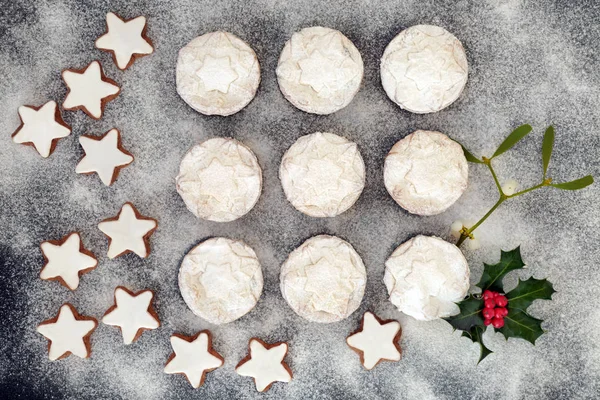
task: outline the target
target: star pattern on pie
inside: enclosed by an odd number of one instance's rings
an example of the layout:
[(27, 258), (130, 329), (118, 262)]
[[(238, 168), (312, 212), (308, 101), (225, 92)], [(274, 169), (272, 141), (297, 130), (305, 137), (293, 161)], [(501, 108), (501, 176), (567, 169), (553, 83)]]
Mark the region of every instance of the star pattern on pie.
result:
[(18, 108), (18, 112), (21, 123), (17, 130), (12, 135), (12, 139), (15, 143), (31, 145), (35, 148), (42, 157), (46, 158), (53, 152), (59, 139), (67, 136), (71, 133), (71, 129), (63, 120), (55, 101), (50, 101), (39, 107), (25, 105)]
[[(338, 57), (330, 58), (326, 56), (319, 50), (314, 50), (308, 57), (298, 61), (301, 70), (300, 81), (301, 84), (308, 85), (315, 91), (325, 97), (330, 96), (333, 92), (342, 88), (356, 77), (359, 73), (358, 65), (350, 58), (342, 58)], [(339, 42), (338, 50), (329, 54), (345, 54), (343, 46)]]
[(88, 358), (91, 353), (91, 345), (90, 338), (98, 323), (96, 319), (91, 317), (81, 316), (71, 304), (65, 303), (60, 309), (57, 316), (51, 319), (45, 321), (38, 325), (37, 332), (48, 339), (48, 349), (49, 359), (52, 361), (68, 357), (71, 353), (82, 358)]
[(116, 82), (106, 77), (99, 62), (94, 60), (88, 66), (81, 70), (67, 69), (62, 72), (63, 79), (68, 89), (67, 95), (63, 104), (64, 109), (69, 110), (82, 110), (91, 117), (97, 120), (101, 118), (106, 103), (117, 97), (120, 92), (120, 88)]
[(344, 273), (344, 269), (334, 263), (332, 263), (325, 258), (321, 258), (315, 263), (305, 268), (306, 281), (304, 287), (306, 291), (312, 293), (312, 303), (316, 311), (324, 311), (336, 315), (346, 315), (349, 299), (355, 288), (348, 279), (351, 275)]
[(377, 316), (370, 312), (366, 312), (363, 316), (360, 328), (346, 339), (348, 345), (359, 354), (362, 364), (368, 370), (372, 370), (381, 360), (392, 361), (399, 361), (401, 358), (401, 349), (399, 343), (402, 334), (402, 330), (399, 322), (394, 320), (381, 320)]
[(78, 233), (74, 232), (69, 234), (57, 241), (52, 240), (41, 243), (40, 247), (45, 260), (45, 263), (40, 273), (40, 278), (44, 280), (57, 280), (63, 285), (72, 290), (76, 290), (79, 284), (79, 280), (81, 275), (96, 268), (98, 261), (91, 252), (85, 249)]
[(280, 342), (272, 344), (268, 344), (257, 338), (252, 338), (249, 342), (249, 353), (236, 367), (236, 371), (239, 375), (251, 377), (255, 380), (256, 389), (260, 392), (267, 391), (274, 382), (290, 382), (293, 376), (290, 367), (283, 361), (288, 351), (288, 345), (284, 342)]
[(221, 57), (215, 58), (210, 55), (208, 55), (204, 58), (202, 66), (195, 74), (202, 80), (206, 91), (217, 90), (222, 93), (228, 93), (230, 85), (238, 78), (238, 75), (231, 66), (231, 62), (229, 57)]
[(107, 256), (112, 259), (127, 253), (132, 252), (143, 258), (147, 257), (150, 252), (149, 238), (157, 227), (157, 222), (155, 219), (146, 217), (140, 214), (131, 202), (127, 202), (122, 207), (118, 215), (114, 217), (106, 219), (98, 224), (98, 228), (109, 238), (109, 246)]
[(84, 150), (85, 155), (78, 164), (76, 168), (76, 172), (82, 174), (90, 174), (96, 172), (102, 181), (106, 186), (110, 186), (116, 179), (121, 169), (133, 162), (134, 158), (122, 145), (120, 132), (116, 129), (112, 129), (99, 138), (85, 135), (80, 136), (79, 141)]
[(224, 362), (223, 357), (216, 352), (212, 346), (212, 338), (211, 334), (208, 330), (204, 330), (191, 337), (184, 336), (179, 334), (174, 334), (170, 337), (170, 341), (173, 351), (165, 365), (164, 372), (168, 374), (181, 374), (185, 376), (194, 389), (203, 385), (207, 373), (212, 371), (222, 366)]
[(122, 286), (115, 288), (114, 299), (115, 303), (104, 315), (102, 321), (105, 324), (119, 327), (122, 333), (124, 344), (128, 345), (134, 342), (140, 337), (144, 330), (152, 330), (158, 328), (160, 324), (158, 317), (151, 304), (154, 294), (151, 290), (143, 290), (135, 293)]
[(152, 43), (146, 35), (146, 19), (143, 15), (129, 20), (125, 20), (110, 11), (106, 16), (107, 32), (96, 40), (95, 45), (99, 49), (111, 52), (115, 63), (119, 69), (124, 70), (130, 67), (137, 58), (153, 53)]

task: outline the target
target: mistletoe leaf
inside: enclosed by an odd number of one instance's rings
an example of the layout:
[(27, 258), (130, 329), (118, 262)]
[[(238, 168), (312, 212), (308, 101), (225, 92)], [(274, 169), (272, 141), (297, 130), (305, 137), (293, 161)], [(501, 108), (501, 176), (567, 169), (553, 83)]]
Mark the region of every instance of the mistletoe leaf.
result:
[(462, 145), (461, 146), (463, 151), (466, 159), (469, 162), (482, 164), (484, 162), (473, 155), (473, 154)]
[(471, 295), (459, 303), (457, 304), (460, 310), (459, 314), (444, 319), (448, 322), (456, 329), (464, 331), (469, 331), (476, 326), (483, 326), (483, 320), (482, 311), (484, 307), (484, 303), (482, 299), (478, 299)]
[(591, 175), (586, 176), (570, 182), (550, 184), (552, 187), (564, 190), (577, 190), (582, 189), (592, 184), (595, 181)]
[(480, 357), (477, 363), (479, 363), (486, 357), (493, 352), (483, 344), (482, 336), (485, 328), (482, 326), (474, 326), (468, 331), (463, 331), (461, 336), (471, 339), (474, 343), (478, 343), (480, 346)]
[(506, 294), (508, 301), (509, 310), (512, 309), (517, 309), (522, 311), (526, 311), (528, 307), (532, 304), (534, 300), (539, 299), (551, 300), (551, 295), (556, 292), (553, 288), (551, 283), (545, 279), (539, 280), (532, 277), (524, 281), (519, 280), (517, 287)]
[(508, 315), (504, 317), (504, 326), (498, 330), (504, 335), (507, 340), (510, 337), (516, 337), (524, 339), (535, 345), (535, 342), (544, 332), (541, 326), (542, 320), (532, 317), (524, 311), (519, 309), (511, 308), (509, 303), (509, 311)]
[(503, 292), (502, 280), (506, 274), (514, 270), (523, 268), (525, 265), (522, 260), (520, 252), (520, 247), (519, 247), (507, 252), (501, 250), (501, 259), (499, 263), (491, 265), (489, 264), (484, 264), (484, 270), (481, 279), (477, 285), (483, 290), (491, 290), (497, 292)]
[(551, 157), (553, 149), (554, 143), (554, 130), (553, 126), (549, 126), (546, 131), (544, 135), (542, 147), (543, 172), (544, 179), (546, 176)]
[(505, 152), (511, 148), (519, 141), (531, 132), (532, 128), (530, 125), (526, 124), (518, 127), (502, 142), (493, 155), (492, 158), (496, 157)]

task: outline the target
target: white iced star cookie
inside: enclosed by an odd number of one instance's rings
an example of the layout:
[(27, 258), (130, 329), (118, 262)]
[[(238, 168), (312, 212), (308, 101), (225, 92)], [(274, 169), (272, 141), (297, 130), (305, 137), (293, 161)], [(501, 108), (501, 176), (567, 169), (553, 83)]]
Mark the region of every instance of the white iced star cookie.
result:
[(96, 40), (95, 46), (99, 49), (111, 52), (115, 63), (119, 69), (124, 70), (130, 67), (137, 58), (153, 53), (152, 43), (146, 35), (146, 18), (141, 16), (128, 20), (124, 20), (114, 13), (109, 12), (106, 17), (107, 32)]
[(293, 377), (292, 371), (284, 361), (288, 351), (288, 345), (284, 342), (280, 342), (272, 344), (268, 344), (257, 338), (252, 338), (249, 342), (249, 354), (236, 365), (236, 371), (239, 375), (251, 377), (255, 380), (256, 389), (260, 392), (265, 392), (276, 382), (290, 382)]
[(290, 306), (299, 315), (313, 322), (328, 323), (335, 322), (345, 319), (358, 308), (362, 300), (367, 279), (364, 265), (360, 257), (349, 243), (335, 236), (319, 235), (307, 240), (290, 254), (281, 269), (280, 284), (282, 294)]
[(68, 91), (62, 107), (66, 110), (82, 110), (91, 117), (97, 120), (101, 118), (106, 103), (116, 98), (120, 92), (120, 88), (116, 82), (106, 77), (99, 62), (94, 60), (86, 68), (79, 70), (69, 69), (62, 71), (62, 76)]
[(97, 173), (101, 180), (105, 185), (110, 186), (116, 179), (121, 169), (133, 162), (134, 158), (122, 145), (120, 132), (116, 129), (112, 129), (99, 138), (85, 135), (79, 136), (79, 141), (84, 150), (85, 154), (76, 167), (76, 173), (85, 174)]
[(317, 114), (330, 114), (347, 106), (358, 91), (363, 77), (363, 62), (360, 54), (351, 41), (340, 32), (333, 29), (321, 27), (309, 27), (293, 34), (290, 40), (286, 43), (280, 56), (276, 72), (280, 89), (287, 100), (302, 111)]
[(388, 97), (402, 108), (414, 113), (429, 113), (439, 111), (453, 103), (460, 95), (466, 84), (468, 75), (468, 67), (466, 55), (462, 45), (456, 37), (441, 27), (430, 25), (416, 25), (401, 32), (387, 45), (381, 60), (381, 80)]
[(456, 303), (464, 299), (469, 288), (469, 266), (464, 256), (458, 247), (437, 237), (419, 235), (400, 245), (391, 255), (385, 263), (385, 271), (384, 280), (389, 296), (390, 301), (402, 312), (419, 320), (425, 321), (448, 317), (458, 313), (459, 309)]
[(145, 330), (152, 330), (160, 327), (160, 322), (156, 313), (151, 304), (154, 294), (151, 290), (143, 290), (135, 293), (122, 286), (115, 288), (114, 299), (115, 303), (111, 308), (107, 310), (102, 319), (103, 324), (119, 327), (122, 333), (123, 340), (126, 345), (130, 344), (137, 340)]
[(98, 224), (98, 228), (109, 238), (109, 247), (107, 256), (112, 259), (127, 253), (132, 252), (143, 258), (147, 257), (150, 252), (149, 238), (157, 227), (157, 222), (155, 219), (146, 217), (139, 213), (132, 203), (126, 202), (122, 207), (118, 215), (114, 217), (106, 219)]
[(91, 317), (81, 316), (71, 304), (65, 303), (60, 309), (57, 316), (41, 323), (37, 328), (37, 332), (48, 339), (48, 351), (49, 359), (52, 361), (68, 357), (71, 353), (81, 358), (88, 358), (91, 353), (91, 336), (98, 324), (96, 319)]
[(42, 157), (46, 158), (53, 152), (59, 139), (68, 136), (71, 132), (71, 128), (65, 123), (55, 101), (50, 101), (39, 107), (25, 105), (18, 108), (18, 112), (21, 123), (17, 129), (12, 135), (12, 140), (16, 143), (30, 145), (34, 147)]
[(214, 350), (212, 346), (212, 337), (210, 331), (204, 330), (191, 337), (175, 334), (171, 336), (170, 341), (173, 351), (165, 365), (164, 372), (168, 374), (181, 374), (185, 376), (194, 389), (203, 385), (207, 373), (212, 371), (222, 366), (224, 362), (223, 357)]
[(213, 324), (224, 324), (238, 319), (253, 309), (261, 295), (263, 286), (263, 277), (261, 267), (254, 251), (247, 245), (241, 241), (219, 237), (209, 239), (194, 247), (183, 259), (179, 273), (179, 285), (182, 296), (187, 305), (195, 314)]
[(262, 172), (256, 156), (250, 149), (235, 139), (225, 138), (214, 138), (205, 141), (195, 146), (186, 153), (180, 164), (180, 170), (176, 180), (177, 191), (181, 196), (189, 210), (197, 217), (218, 222), (228, 222), (238, 219), (250, 211), (258, 201), (262, 188)]
[(98, 261), (91, 252), (85, 249), (79, 234), (75, 232), (69, 234), (57, 241), (52, 240), (41, 243), (40, 247), (45, 260), (45, 263), (40, 273), (40, 278), (44, 280), (57, 280), (63, 285), (71, 290), (76, 290), (79, 284), (80, 276), (96, 268)]
[(356, 144), (340, 136), (330, 133), (322, 133), (318, 132), (300, 138), (287, 150), (282, 159), (279, 172), (280, 179), (287, 198), (296, 209), (310, 216), (317, 217), (333, 217), (342, 213), (351, 207), (359, 197), (364, 187), (365, 181), (365, 166)]
[(260, 81), (260, 67), (255, 53), (250, 46), (232, 33), (218, 31), (205, 34), (194, 39), (179, 51), (176, 71), (177, 91), (184, 101), (194, 109), (202, 114), (228, 116), (241, 110), (254, 98)]
[(384, 170), (384, 181), (386, 188), (394, 200), (402, 207), (412, 214), (425, 215), (435, 215), (444, 211), (457, 201), (467, 187), (468, 181), (468, 164), (461, 145), (439, 132), (418, 130), (399, 141), (392, 148), (385, 159)]
[(363, 316), (360, 328), (346, 339), (347, 344), (355, 351), (359, 354), (362, 364), (368, 370), (372, 370), (381, 360), (392, 361), (399, 361), (401, 358), (401, 350), (399, 343), (402, 331), (399, 322), (394, 320), (382, 320), (370, 312), (366, 312)]

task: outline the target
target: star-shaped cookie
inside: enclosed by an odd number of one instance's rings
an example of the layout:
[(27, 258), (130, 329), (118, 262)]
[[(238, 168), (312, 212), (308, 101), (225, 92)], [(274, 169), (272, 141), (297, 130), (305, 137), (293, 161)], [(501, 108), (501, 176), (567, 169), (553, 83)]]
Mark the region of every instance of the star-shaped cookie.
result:
[(65, 123), (55, 101), (50, 101), (39, 107), (25, 105), (18, 108), (18, 112), (21, 123), (17, 130), (12, 135), (12, 140), (16, 143), (28, 145), (32, 145), (42, 157), (46, 158), (53, 152), (59, 139), (68, 136), (71, 132), (71, 128)]
[(193, 388), (197, 388), (203, 385), (207, 373), (216, 369), (222, 366), (224, 362), (223, 357), (216, 352), (212, 347), (212, 338), (211, 334), (208, 330), (204, 330), (191, 337), (184, 336), (179, 334), (173, 334), (170, 339), (171, 345), (174, 351), (170, 356), (163, 371), (168, 374), (181, 374), (186, 377)]
[(202, 80), (206, 91), (218, 90), (218, 91), (226, 94), (229, 90), (230, 84), (238, 78), (238, 75), (231, 66), (231, 62), (229, 57), (223, 57), (215, 58), (210, 55), (208, 55), (204, 58), (202, 66), (195, 74)]
[(98, 261), (91, 252), (85, 249), (78, 233), (72, 232), (61, 239), (57, 241), (52, 240), (43, 242), (40, 246), (45, 260), (45, 263), (40, 273), (40, 278), (44, 280), (56, 280), (71, 290), (77, 289), (81, 275), (96, 268)]
[(116, 98), (120, 92), (120, 88), (116, 82), (106, 77), (99, 62), (95, 60), (82, 70), (68, 69), (63, 71), (62, 76), (68, 91), (63, 104), (64, 109), (69, 110), (82, 110), (91, 117), (97, 120), (101, 118), (106, 103)]
[(292, 378), (292, 372), (288, 365), (283, 361), (288, 351), (288, 345), (284, 342), (275, 343), (270, 345), (257, 338), (252, 338), (249, 342), (249, 353), (236, 367), (236, 372), (242, 376), (248, 376), (254, 378), (257, 391), (262, 392), (267, 391), (274, 382), (290, 382)]
[(118, 326), (121, 330), (125, 345), (130, 344), (137, 340), (145, 330), (152, 330), (158, 328), (160, 324), (158, 317), (151, 304), (154, 294), (151, 290), (143, 290), (135, 293), (122, 286), (115, 288), (114, 299), (115, 303), (111, 308), (107, 310), (103, 317), (102, 322), (107, 325)]
[(399, 361), (401, 358), (401, 350), (399, 343), (402, 331), (399, 322), (394, 320), (382, 320), (370, 312), (366, 312), (363, 316), (360, 328), (346, 339), (348, 345), (360, 355), (361, 362), (366, 369), (370, 370), (376, 366), (381, 360), (392, 361)]
[(133, 162), (134, 158), (122, 145), (120, 132), (116, 129), (112, 129), (99, 138), (83, 135), (79, 137), (79, 141), (84, 150), (85, 155), (78, 164), (76, 168), (76, 173), (86, 174), (97, 173), (101, 180), (105, 185), (110, 186), (116, 179), (121, 169)]
[(153, 53), (152, 41), (146, 35), (146, 18), (141, 16), (128, 20), (124, 20), (114, 13), (109, 12), (106, 17), (107, 32), (96, 40), (95, 45), (99, 49), (111, 52), (115, 63), (119, 69), (124, 70), (130, 67), (137, 58)]
[(90, 317), (81, 316), (71, 304), (65, 303), (60, 309), (57, 316), (43, 322), (37, 327), (37, 331), (48, 339), (48, 349), (49, 359), (52, 361), (67, 357), (72, 354), (85, 359), (91, 355), (91, 344), (90, 339), (91, 335), (97, 326), (97, 319)]
[(146, 217), (139, 213), (132, 203), (126, 202), (122, 207), (118, 215), (114, 217), (106, 219), (98, 224), (98, 228), (109, 238), (109, 248), (106, 256), (112, 259), (127, 253), (132, 252), (143, 258), (147, 257), (150, 252), (149, 238), (157, 227), (157, 222), (155, 219)]

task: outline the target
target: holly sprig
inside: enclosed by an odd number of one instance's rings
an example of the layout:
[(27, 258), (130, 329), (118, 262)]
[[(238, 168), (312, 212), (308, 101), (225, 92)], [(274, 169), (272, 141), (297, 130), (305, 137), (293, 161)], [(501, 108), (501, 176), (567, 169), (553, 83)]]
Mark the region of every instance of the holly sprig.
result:
[(485, 157), (477, 158), (463, 146), (462, 147), (467, 161), (474, 163), (486, 165), (490, 172), (493, 178), (499, 193), (499, 199), (485, 215), (476, 223), (470, 227), (463, 226), (460, 232), (460, 236), (456, 244), (459, 248), (466, 239), (474, 239), (473, 232), (503, 203), (508, 200), (547, 186), (563, 190), (579, 190), (591, 185), (594, 181), (593, 177), (589, 175), (583, 177), (572, 181), (560, 183), (553, 183), (553, 179), (547, 176), (548, 169), (554, 145), (554, 141), (555, 135), (553, 126), (548, 127), (545, 132), (542, 145), (542, 154), (543, 174), (541, 182), (538, 184), (512, 194), (506, 194), (501, 185), (492, 164), (492, 160), (510, 149), (532, 131), (532, 127), (527, 124), (518, 127), (503, 141), (491, 157)]
[[(484, 269), (481, 279), (477, 285), (483, 292), (488, 291), (503, 293), (508, 300), (507, 308), (509, 313), (504, 317), (504, 325), (497, 329), (507, 340), (511, 337), (520, 338), (528, 341), (535, 345), (536, 340), (545, 332), (541, 326), (542, 320), (532, 317), (527, 311), (528, 307), (537, 299), (551, 300), (551, 296), (555, 292), (550, 282), (545, 279), (536, 279), (532, 277), (526, 280), (519, 280), (517, 286), (508, 292), (504, 292), (503, 279), (509, 272), (526, 267), (521, 258), (520, 247), (515, 249), (507, 252), (501, 250), (501, 260), (496, 264), (484, 264)], [(479, 294), (471, 294), (458, 304), (461, 313), (446, 319), (454, 328), (463, 331), (462, 336), (467, 337), (480, 345), (480, 356), (478, 363), (493, 352), (483, 344), (482, 335), (487, 327), (484, 323), (484, 298)]]

